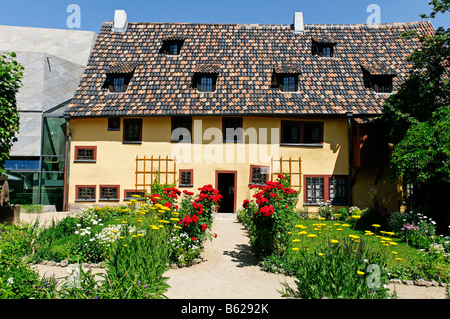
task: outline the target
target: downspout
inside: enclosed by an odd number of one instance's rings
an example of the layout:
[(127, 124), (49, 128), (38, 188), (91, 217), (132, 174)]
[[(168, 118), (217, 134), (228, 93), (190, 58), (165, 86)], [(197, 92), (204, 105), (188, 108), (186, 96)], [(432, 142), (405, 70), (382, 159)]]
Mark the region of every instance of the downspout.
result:
[(353, 192), (352, 190), (353, 188), (352, 183), (353, 185), (352, 176), (352, 148), (353, 150), (352, 143), (352, 132), (351, 119), (353, 118), (353, 114), (352, 112), (348, 112), (346, 113), (348, 128), (348, 151), (349, 179), (349, 206), (353, 206)]
[(64, 176), (64, 185), (63, 206), (63, 210), (68, 212), (69, 208), (68, 202), (69, 186), (69, 171), (70, 169), (69, 164), (71, 140), (71, 130), (69, 124), (70, 117), (65, 116), (66, 130), (66, 136), (65, 155)]

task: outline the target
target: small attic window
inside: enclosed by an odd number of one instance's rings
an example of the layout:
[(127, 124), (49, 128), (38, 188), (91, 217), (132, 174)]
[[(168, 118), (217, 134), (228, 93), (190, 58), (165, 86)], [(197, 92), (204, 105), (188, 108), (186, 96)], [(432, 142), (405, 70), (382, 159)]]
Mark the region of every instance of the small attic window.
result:
[(105, 82), (103, 86), (104, 89), (108, 89), (112, 93), (122, 93), (126, 91), (134, 73), (134, 69), (135, 69), (137, 65), (133, 63), (119, 63), (110, 66), (106, 71), (106, 78)]
[(192, 81), (192, 87), (196, 88), (198, 92), (214, 92), (216, 89), (216, 84), (219, 72), (221, 71), (221, 66), (217, 64), (211, 64), (199, 64), (195, 67), (194, 71), (194, 75)]
[(297, 92), (299, 88), (299, 80), (300, 70), (299, 66), (279, 66), (274, 69), (272, 80), (272, 88), (279, 88), (280, 92)]
[(334, 51), (336, 43), (332, 42), (333, 41), (328, 39), (322, 40), (317, 40), (313, 39), (312, 42), (312, 54), (321, 57), (334, 57)]
[(181, 49), (184, 43), (184, 39), (180, 37), (170, 37), (163, 40), (163, 44), (159, 52), (167, 55), (178, 55), (181, 53)]
[(363, 78), (365, 87), (371, 89), (377, 93), (392, 93), (393, 89), (393, 79), (396, 75), (387, 66), (383, 64), (377, 65), (366, 65), (362, 66), (363, 68)]
[(215, 73), (196, 73), (194, 76), (193, 82), (193, 86), (200, 92), (213, 92), (216, 90), (217, 74)]

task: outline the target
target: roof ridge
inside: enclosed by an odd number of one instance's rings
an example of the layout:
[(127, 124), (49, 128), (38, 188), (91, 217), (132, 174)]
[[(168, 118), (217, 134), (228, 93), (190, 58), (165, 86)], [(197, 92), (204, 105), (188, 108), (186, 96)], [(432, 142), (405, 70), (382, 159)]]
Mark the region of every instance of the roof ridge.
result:
[[(227, 26), (260, 27), (292, 27), (292, 24), (274, 24), (252, 23), (214, 23), (192, 22), (128, 22), (128, 24), (137, 25), (207, 25), (212, 26), (216, 25), (221, 26)], [(397, 26), (401, 26), (419, 24), (432, 24), (432, 22), (428, 20), (419, 20), (421, 21), (403, 22), (391, 22), (381, 23), (373, 25), (365, 23), (345, 24), (304, 24), (305, 27), (352, 27), (356, 28), (361, 27), (370, 27)], [(114, 21), (103, 21), (103, 25), (112, 25)]]

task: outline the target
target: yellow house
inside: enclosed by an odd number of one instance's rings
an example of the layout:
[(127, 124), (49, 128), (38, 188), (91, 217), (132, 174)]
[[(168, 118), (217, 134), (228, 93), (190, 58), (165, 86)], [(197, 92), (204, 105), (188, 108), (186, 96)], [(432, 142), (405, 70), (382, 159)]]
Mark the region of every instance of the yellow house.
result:
[[(274, 25), (133, 23), (118, 18), (115, 22), (104, 22), (98, 36), (80, 85), (65, 115), (69, 128), (65, 203), (67, 209), (74, 209), (87, 204), (104, 205), (122, 204), (134, 194), (150, 190), (150, 185), (156, 177), (162, 183), (173, 183), (180, 189), (195, 192), (204, 185), (211, 184), (224, 196), (220, 212), (235, 212), (250, 195), (248, 186), (276, 179), (279, 173), (291, 175), (291, 187), (299, 191), (298, 207), (306, 206), (313, 212), (321, 202), (328, 201), (337, 206), (368, 206), (371, 187), (375, 187), (391, 211), (398, 210), (402, 197), (401, 187), (389, 180), (386, 167), (387, 149), (382, 126), (375, 119), (381, 115), (384, 101), (407, 75), (408, 67), (405, 59), (419, 44), (414, 40), (402, 38), (400, 33), (414, 29), (422, 33), (434, 31), (428, 22), (389, 24), (372, 27), (365, 25), (303, 25), (294, 18), (294, 25)], [(118, 11), (116, 16), (126, 18), (125, 12)]]

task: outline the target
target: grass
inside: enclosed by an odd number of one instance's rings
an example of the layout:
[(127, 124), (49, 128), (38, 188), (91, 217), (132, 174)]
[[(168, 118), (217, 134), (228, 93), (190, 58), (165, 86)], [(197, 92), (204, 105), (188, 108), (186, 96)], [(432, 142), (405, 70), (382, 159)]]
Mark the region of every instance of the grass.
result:
[[(420, 253), (416, 248), (408, 246), (390, 233), (386, 234), (381, 228), (375, 228), (362, 230), (358, 228), (358, 224), (356, 224), (356, 229), (354, 229), (354, 222), (302, 219), (298, 221), (296, 229), (291, 235), (291, 240), (292, 248), (300, 247), (306, 244), (311, 250), (321, 243), (320, 239), (327, 238), (339, 241), (345, 238), (351, 238), (355, 241), (363, 240), (365, 243), (374, 248), (385, 252), (388, 256), (387, 260), (388, 266), (393, 266), (401, 264), (408, 266), (413, 262), (418, 261), (420, 257)], [(312, 234), (318, 237), (307, 237)], [(364, 232), (367, 230), (374, 234)], [(395, 259), (400, 258), (401, 260)]]

